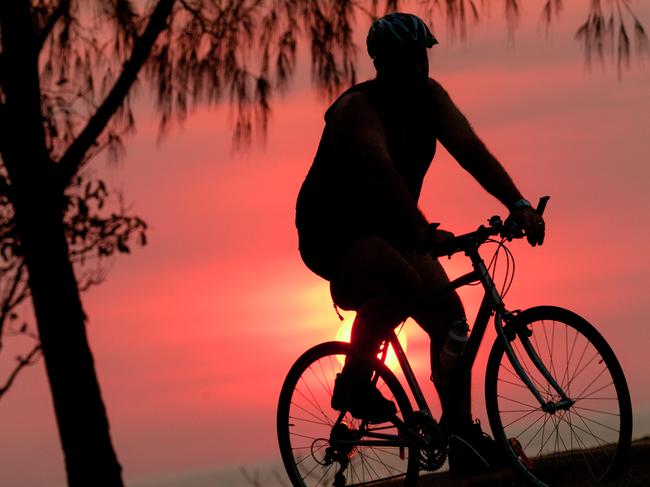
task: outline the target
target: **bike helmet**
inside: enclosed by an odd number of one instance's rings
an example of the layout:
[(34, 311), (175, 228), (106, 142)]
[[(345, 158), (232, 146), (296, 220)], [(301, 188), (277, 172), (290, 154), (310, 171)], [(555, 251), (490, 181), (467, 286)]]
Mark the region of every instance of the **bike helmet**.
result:
[(388, 50), (393, 50), (405, 47), (424, 47), (429, 48), (438, 43), (437, 39), (433, 36), (429, 29), (422, 19), (415, 15), (404, 13), (391, 13), (374, 21), (370, 28), (367, 38), (367, 47), (368, 53), (373, 59), (382, 53)]

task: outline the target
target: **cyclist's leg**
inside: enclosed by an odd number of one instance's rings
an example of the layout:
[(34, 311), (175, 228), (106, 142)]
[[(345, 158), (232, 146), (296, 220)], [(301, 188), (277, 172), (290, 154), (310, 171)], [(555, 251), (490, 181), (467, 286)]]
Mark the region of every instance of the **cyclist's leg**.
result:
[[(481, 430), (480, 422), (474, 422), (471, 413), (471, 370), (459, 367), (445, 384), (435, 383), (443, 410), (442, 427), (456, 438), (449, 445), (449, 464), (452, 477), (468, 476), (502, 466), (504, 461), (499, 456), (496, 443)], [(431, 348), (432, 368), (434, 367), (448, 332), (453, 323), (458, 320), (465, 320), (465, 313), (461, 302), (456, 292), (439, 297), (439, 290), (450, 281), (438, 261), (428, 256), (415, 255), (408, 260), (419, 273), (422, 284), (412, 315), (431, 337)]]
[[(428, 255), (413, 254), (408, 260), (417, 271), (420, 277), (421, 285), (411, 315), (430, 336), (431, 363), (432, 371), (435, 366), (446, 337), (453, 323), (459, 320), (465, 320), (465, 312), (461, 301), (456, 291), (440, 296), (440, 290), (449, 283), (448, 277), (439, 262)], [(457, 425), (464, 425), (471, 422), (471, 371), (460, 369), (448, 380), (447, 385), (435, 384), (441, 403), (445, 425), (453, 429)]]
[(360, 356), (372, 356), (376, 354), (379, 344), (386, 333), (406, 318), (420, 285), (420, 279), (418, 274), (404, 257), (390, 244), (378, 236), (366, 236), (355, 241), (343, 254), (339, 260), (335, 274), (331, 281), (331, 291), (334, 302), (343, 309), (356, 310), (357, 314), (353, 327), (351, 341), (353, 354)]
[[(382, 238), (375, 236), (366, 236), (354, 242), (340, 257), (337, 268), (331, 281), (331, 291), (334, 302), (343, 309), (352, 309), (358, 311), (352, 328), (351, 351), (341, 375), (349, 382), (362, 386), (370, 381), (372, 373), (371, 360), (377, 353), (381, 342), (388, 332), (407, 317), (414, 298), (420, 285), (420, 280), (418, 274), (398, 251)], [(377, 398), (377, 403), (381, 406), (381, 399)]]

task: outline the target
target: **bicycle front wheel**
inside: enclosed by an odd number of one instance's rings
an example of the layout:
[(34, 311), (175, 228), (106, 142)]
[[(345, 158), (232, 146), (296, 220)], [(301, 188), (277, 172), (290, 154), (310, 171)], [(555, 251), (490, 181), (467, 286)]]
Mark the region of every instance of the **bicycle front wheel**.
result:
[[(575, 313), (558, 307), (540, 306), (525, 311), (516, 316), (518, 330), (528, 329), (531, 334), (529, 341), (541, 361), (571, 401), (567, 405), (554, 411), (544, 411), (538, 401), (525, 385), (505, 354), (503, 342), (497, 338), (490, 354), (486, 375), (485, 390), (488, 416), (493, 434), (503, 447), (516, 470), (533, 485), (589, 485), (613, 478), (623, 467), (630, 448), (632, 425), (631, 403), (627, 384), (619, 363), (609, 345), (593, 326)], [(522, 367), (544, 399), (558, 404), (561, 397), (540, 372), (518, 338), (509, 343)]]
[[(281, 390), (277, 415), (277, 432), (282, 459), (289, 477), (294, 487), (310, 487), (338, 485), (353, 486), (374, 484), (391, 478), (400, 479), (405, 483), (399, 485), (413, 486), (417, 484), (418, 470), (417, 461), (409, 455), (409, 448), (403, 437), (392, 423), (368, 425), (354, 418), (348, 412), (341, 418), (341, 413), (332, 409), (330, 403), (336, 375), (341, 370), (349, 350), (349, 344), (342, 342), (328, 342), (316, 346), (304, 353), (291, 368)], [(401, 385), (393, 373), (383, 364), (377, 361), (376, 371), (378, 375), (377, 386), (384, 396), (394, 402), (398, 408), (397, 416), (403, 420), (412, 412), (412, 407)], [(336, 474), (341, 468), (341, 463), (348, 463), (342, 473), (346, 483), (334, 483)]]

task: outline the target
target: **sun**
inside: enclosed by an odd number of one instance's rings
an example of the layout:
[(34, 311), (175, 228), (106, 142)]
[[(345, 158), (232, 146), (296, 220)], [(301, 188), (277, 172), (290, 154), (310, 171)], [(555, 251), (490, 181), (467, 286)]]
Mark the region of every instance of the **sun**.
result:
[[(336, 339), (339, 341), (350, 342), (351, 330), (354, 319), (353, 315), (352, 317), (347, 317), (342, 323), (336, 335)], [(392, 371), (396, 371), (399, 367), (399, 362), (391, 344), (389, 348), (385, 363)], [(405, 352), (407, 351), (407, 336), (405, 331), (403, 328), (398, 335), (399, 342)]]

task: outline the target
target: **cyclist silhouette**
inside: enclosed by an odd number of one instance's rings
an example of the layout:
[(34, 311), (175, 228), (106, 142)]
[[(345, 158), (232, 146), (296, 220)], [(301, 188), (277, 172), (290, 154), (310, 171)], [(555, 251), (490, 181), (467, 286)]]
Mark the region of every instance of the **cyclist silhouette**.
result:
[[(531, 245), (543, 244), (544, 222), (518, 190), (500, 163), (493, 157), (439, 83), (428, 77), (427, 49), (438, 43), (424, 22), (413, 14), (393, 13), (376, 20), (371, 26), (367, 39), (367, 48), (377, 71), (376, 78), (356, 85), (347, 90), (330, 106), (325, 115), (326, 123), (315, 158), (298, 196), (296, 217), (301, 257), (311, 270), (329, 281), (333, 301), (339, 308), (356, 311), (351, 338), (351, 354), (336, 381), (332, 402), (333, 409), (347, 410), (355, 417), (372, 422), (385, 422), (395, 411), (395, 406), (371, 384), (372, 368), (369, 361), (377, 352), (385, 333), (410, 316), (430, 335), (431, 365), (433, 370), (449, 330), (459, 321), (466, 323), (465, 313), (458, 295), (454, 292), (432, 304), (432, 298), (449, 280), (439, 261), (426, 253), (454, 235), (427, 221), (417, 205), (424, 177), (434, 156), (437, 140), (490, 193), (509, 209), (510, 217), (521, 225)], [(492, 463), (500, 463), (494, 457), (493, 442), (471, 418), (470, 371), (455, 370), (445, 381), (434, 381), (443, 409), (442, 426), (446, 431), (464, 439)], [(449, 458), (451, 471), (469, 473), (473, 466), (467, 456), (450, 447)]]

